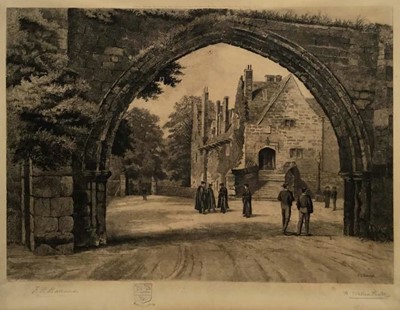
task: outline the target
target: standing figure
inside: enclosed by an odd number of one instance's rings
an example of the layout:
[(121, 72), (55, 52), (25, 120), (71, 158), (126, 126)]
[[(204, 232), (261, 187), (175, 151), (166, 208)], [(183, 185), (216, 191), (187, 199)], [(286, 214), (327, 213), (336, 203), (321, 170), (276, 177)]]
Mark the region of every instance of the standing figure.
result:
[(220, 187), (218, 195), (218, 203), (217, 208), (221, 208), (221, 212), (225, 214), (228, 208), (228, 193), (227, 189), (224, 185), (224, 183), (220, 183)]
[(303, 188), (302, 193), (299, 197), (297, 201), (297, 208), (299, 211), (299, 218), (297, 230), (297, 235), (300, 235), (302, 230), (303, 222), (305, 223), (305, 231), (307, 236), (309, 236), (309, 230), (310, 214), (313, 213), (313, 205), (311, 197), (309, 196), (307, 192), (307, 188)]
[(249, 185), (247, 184), (244, 185), (244, 190), (242, 198), (243, 206), (243, 216), (246, 216), (244, 217), (249, 218), (252, 214), (252, 209), (251, 200), (252, 198), (251, 193), (249, 189)]
[(195, 209), (198, 210), (199, 214), (200, 213), (206, 214), (205, 213), (207, 202), (207, 195), (206, 191), (207, 191), (205, 187), (206, 187), (206, 183), (203, 181), (202, 181), (200, 186), (197, 188), (195, 200)]
[(335, 185), (332, 189), (331, 194), (331, 198), (333, 205), (333, 211), (337, 210), (336, 209), (337, 194), (337, 190)]
[(142, 189), (142, 194), (143, 200), (147, 200), (147, 191), (145, 186), (143, 186)]
[(212, 187), (212, 183), (210, 183), (207, 190), (207, 195), (208, 203), (207, 201), (208, 208), (208, 212), (211, 212), (211, 209), (214, 212), (216, 212), (215, 207), (216, 206), (215, 197)]
[(278, 197), (277, 198), (281, 203), (282, 223), (282, 233), (285, 234), (290, 220), (291, 214), (291, 208), (292, 204), (295, 199), (292, 192), (288, 189), (288, 183), (287, 185), (286, 183), (282, 185), (283, 189), (279, 193)]
[(326, 186), (324, 191), (323, 191), (325, 206), (325, 208), (329, 208), (330, 201), (331, 195), (330, 187), (328, 186)]

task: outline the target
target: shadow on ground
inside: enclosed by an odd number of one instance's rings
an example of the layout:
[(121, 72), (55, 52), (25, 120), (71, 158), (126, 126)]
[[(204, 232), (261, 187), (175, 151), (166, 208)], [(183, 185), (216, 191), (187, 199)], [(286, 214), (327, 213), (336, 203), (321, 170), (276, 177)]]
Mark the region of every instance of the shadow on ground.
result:
[[(108, 247), (113, 247), (122, 245), (134, 247), (148, 247), (160, 245), (167, 243), (171, 244), (185, 242), (194, 242), (212, 240), (219, 241), (242, 240), (259, 240), (268, 237), (284, 236), (281, 231), (282, 227), (276, 224), (269, 224), (253, 222), (244, 222), (242, 223), (215, 223), (202, 227), (190, 229), (176, 229), (163, 232), (143, 233), (120, 235), (110, 235), (108, 239)], [(304, 238), (310, 238), (319, 236), (330, 237), (338, 235), (342, 229), (341, 225), (322, 221), (315, 221), (315, 223), (311, 223), (312, 231), (312, 236)], [(295, 232), (288, 232), (288, 238), (292, 237), (303, 238), (295, 236)]]

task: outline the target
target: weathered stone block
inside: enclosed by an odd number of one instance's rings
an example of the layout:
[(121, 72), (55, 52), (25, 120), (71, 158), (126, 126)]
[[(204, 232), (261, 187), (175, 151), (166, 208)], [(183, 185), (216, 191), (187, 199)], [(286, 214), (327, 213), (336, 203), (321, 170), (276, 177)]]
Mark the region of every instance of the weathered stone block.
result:
[(56, 246), (61, 244), (72, 243), (74, 239), (74, 235), (71, 233), (67, 233), (53, 232), (51, 233), (46, 233), (35, 236), (35, 240), (36, 244), (40, 245), (41, 244), (45, 244), (50, 245), (55, 247)]
[(50, 199), (46, 198), (34, 198), (34, 212), (35, 216), (42, 216), (42, 217), (46, 216), (50, 216)]
[(55, 197), (59, 197), (60, 196), (61, 186), (61, 178), (57, 176), (42, 176), (38, 177), (33, 177), (32, 180), (32, 195), (36, 197), (47, 198)]
[(73, 254), (74, 252), (74, 243), (67, 243), (69, 244), (64, 244), (56, 246), (57, 255), (58, 254), (63, 254), (61, 255), (69, 254)]
[(124, 54), (124, 49), (115, 47), (107, 47), (104, 52), (104, 54), (109, 55), (123, 56)]
[(115, 63), (113, 62), (103, 62), (102, 65), (103, 68), (107, 69), (111, 69), (111, 70), (115, 68)]
[(51, 209), (50, 207), (51, 216), (57, 217), (64, 216), (72, 215), (73, 213), (73, 201), (72, 197), (62, 197), (58, 198), (55, 198), (51, 200)]
[(70, 196), (72, 196), (73, 192), (73, 180), (72, 176), (64, 176), (62, 177), (61, 178), (61, 196), (65, 197)]
[(52, 217), (48, 217), (36, 216), (34, 219), (34, 227), (35, 235), (41, 234), (49, 232), (56, 232), (58, 229), (58, 222), (57, 218)]
[(74, 221), (72, 217), (73, 216), (64, 216), (59, 218), (58, 223), (59, 231), (63, 233), (67, 233), (73, 231)]
[(374, 126), (377, 127), (387, 127), (389, 124), (389, 110), (387, 109), (381, 109), (379, 110), (375, 110), (374, 113)]
[(54, 255), (56, 254), (56, 250), (50, 246), (46, 244), (42, 244), (35, 248), (34, 253), (37, 255), (43, 255), (41, 256), (50, 255)]

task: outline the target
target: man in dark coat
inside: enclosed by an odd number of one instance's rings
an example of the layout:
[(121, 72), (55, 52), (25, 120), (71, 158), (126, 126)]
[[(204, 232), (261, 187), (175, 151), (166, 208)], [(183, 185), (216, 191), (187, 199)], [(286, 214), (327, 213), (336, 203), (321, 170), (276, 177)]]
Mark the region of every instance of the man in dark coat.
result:
[(210, 183), (207, 190), (207, 202), (208, 212), (211, 212), (211, 209), (214, 212), (216, 212), (215, 207), (216, 206), (215, 197), (212, 187), (212, 183)]
[(286, 184), (282, 184), (283, 190), (281, 190), (277, 198), (281, 203), (282, 223), (282, 230), (283, 234), (286, 234), (286, 231), (290, 220), (291, 214), (291, 208), (292, 204), (295, 199), (292, 192), (288, 189), (288, 184), (284, 183)]
[(207, 205), (207, 193), (206, 184), (203, 180), (198, 188), (196, 193), (195, 202), (195, 209), (198, 210), (199, 213), (201, 213), (205, 214), (205, 212)]
[(243, 216), (246, 216), (244, 217), (249, 218), (252, 214), (252, 207), (251, 202), (252, 198), (251, 193), (249, 189), (249, 185), (245, 183), (244, 187), (244, 191), (242, 196), (243, 208)]
[(224, 185), (224, 183), (220, 183), (220, 187), (218, 195), (218, 203), (217, 208), (221, 208), (221, 212), (225, 214), (228, 208), (228, 193), (227, 189)]
[(331, 198), (333, 205), (333, 211), (337, 210), (336, 209), (337, 194), (337, 190), (335, 186), (332, 189), (331, 194)]
[(309, 234), (309, 230), (310, 214), (313, 213), (313, 205), (311, 197), (309, 196), (307, 192), (307, 188), (303, 188), (302, 193), (299, 197), (297, 201), (297, 208), (299, 211), (299, 218), (297, 230), (297, 235), (300, 235), (302, 230), (303, 222), (305, 223), (305, 230), (307, 237)]
[(329, 208), (330, 201), (331, 195), (330, 187), (328, 186), (326, 186), (324, 191), (323, 191), (325, 206), (325, 208)]

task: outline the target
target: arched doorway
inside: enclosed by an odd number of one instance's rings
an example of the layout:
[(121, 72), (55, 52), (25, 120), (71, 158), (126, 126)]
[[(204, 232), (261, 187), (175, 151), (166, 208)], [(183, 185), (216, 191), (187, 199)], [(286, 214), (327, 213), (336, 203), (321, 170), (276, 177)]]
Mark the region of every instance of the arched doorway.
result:
[(259, 169), (262, 170), (275, 170), (275, 157), (276, 153), (274, 149), (268, 147), (261, 149), (259, 152)]
[[(158, 74), (165, 66), (190, 53), (206, 46), (220, 43), (224, 43), (245, 49), (277, 62), (298, 77), (310, 91), (322, 107), (330, 121), (340, 143), (339, 147), (341, 172), (345, 181), (345, 234), (353, 235), (355, 197), (356, 187), (364, 186), (370, 192), (370, 185), (369, 180), (365, 181), (370, 170), (371, 156), (369, 140), (366, 129), (358, 111), (348, 94), (345, 88), (327, 67), (316, 57), (299, 45), (269, 30), (265, 30), (254, 24), (247, 24), (225, 16), (211, 24), (207, 18), (201, 18), (185, 26), (181, 31), (174, 33), (162, 43), (157, 43), (139, 55), (131, 63), (129, 68), (116, 80), (103, 99), (101, 103), (97, 118), (88, 137), (84, 153), (83, 174), (84, 183), (82, 189), (96, 192), (86, 196), (88, 200), (86, 204), (92, 209), (98, 209), (96, 214), (105, 214), (106, 195), (104, 189), (107, 181), (108, 163), (114, 138), (121, 119), (131, 103), (138, 95)], [(272, 162), (271, 152), (268, 159), (263, 157), (263, 168), (265, 162)], [(272, 167), (271, 163), (265, 166)]]
[[(309, 188), (309, 186), (301, 179), (301, 175), (299, 170), (296, 164), (292, 163), (290, 168), (286, 171), (285, 176), (285, 183), (287, 183), (289, 188), (294, 194), (297, 198), (301, 193), (301, 189), (304, 187)], [(311, 196), (313, 193), (310, 191)]]

